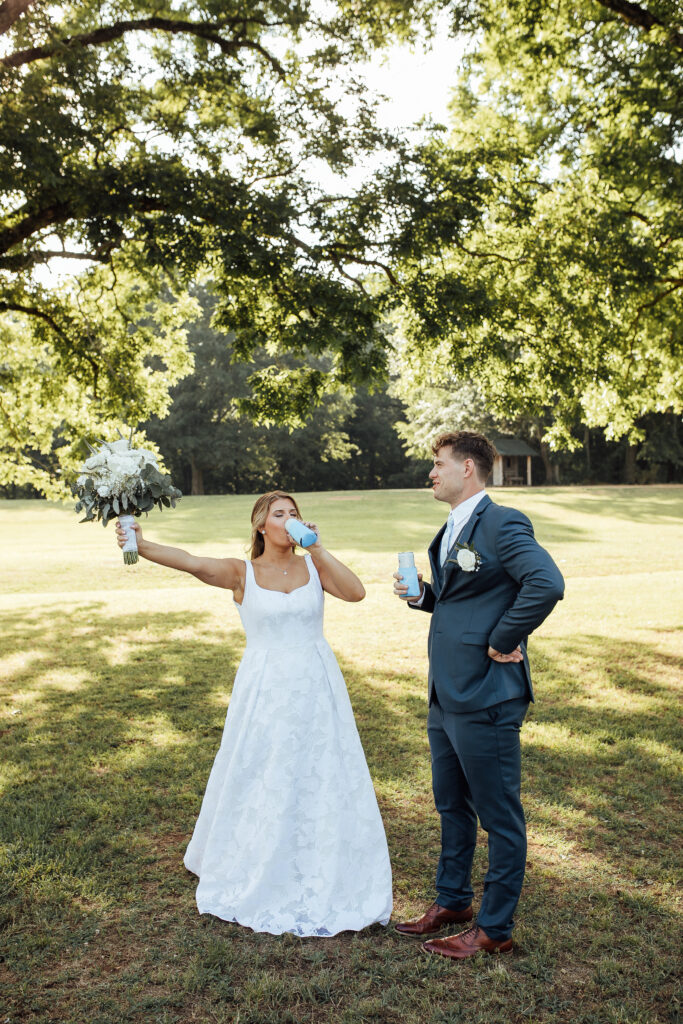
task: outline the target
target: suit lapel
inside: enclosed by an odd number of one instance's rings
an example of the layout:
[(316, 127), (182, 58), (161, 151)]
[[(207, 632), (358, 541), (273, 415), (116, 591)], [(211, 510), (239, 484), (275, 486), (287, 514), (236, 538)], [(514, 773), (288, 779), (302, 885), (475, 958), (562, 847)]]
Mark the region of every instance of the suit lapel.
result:
[(441, 590), (440, 558), (439, 557), (441, 542), (447, 524), (444, 524), (432, 541), (428, 550), (428, 554), (432, 576), (432, 589), (437, 599)]
[[(491, 503), (490, 497), (486, 494), (481, 500), (464, 526), (457, 538), (457, 543), (463, 545), (469, 543), (480, 516)], [(448, 562), (444, 569), (443, 580), (443, 586), (440, 590), (439, 596), (445, 591), (447, 586), (454, 571), (457, 571), (461, 579), (466, 575), (456, 566), (455, 562)], [(450, 558), (455, 546), (455, 541), (448, 554)]]

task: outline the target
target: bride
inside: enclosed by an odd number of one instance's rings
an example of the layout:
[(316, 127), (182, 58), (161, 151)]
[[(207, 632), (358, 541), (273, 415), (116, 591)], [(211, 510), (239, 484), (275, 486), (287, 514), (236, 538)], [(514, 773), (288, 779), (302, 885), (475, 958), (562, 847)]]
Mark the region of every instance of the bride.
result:
[[(382, 821), (342, 674), (322, 631), (324, 593), (356, 603), (366, 595), (359, 578), (324, 548), (319, 537), (302, 558), (285, 528), (287, 518), (301, 518), (295, 499), (277, 490), (257, 499), (252, 512), (251, 560), (196, 557), (180, 549), (145, 541), (138, 523), (134, 524), (140, 557), (191, 574), (207, 584), (231, 590), (246, 633), (246, 649), (236, 675), (221, 745), (214, 761), (198, 820), (183, 862), (199, 879), (196, 896), (198, 910), (261, 932), (325, 936), (389, 921), (392, 905), (390, 862)], [(125, 544), (125, 534), (117, 522), (118, 545)]]

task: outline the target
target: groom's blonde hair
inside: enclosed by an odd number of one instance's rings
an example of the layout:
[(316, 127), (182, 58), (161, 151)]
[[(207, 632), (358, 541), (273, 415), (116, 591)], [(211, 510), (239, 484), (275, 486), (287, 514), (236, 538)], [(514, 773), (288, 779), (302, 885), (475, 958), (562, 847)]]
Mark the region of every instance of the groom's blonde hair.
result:
[[(302, 518), (296, 500), (292, 495), (281, 491), (267, 492), (257, 499), (251, 514), (251, 548), (250, 557), (252, 561), (263, 553), (265, 544), (261, 530), (265, 524), (271, 506), (277, 500), (290, 500), (295, 508), (297, 517)], [(294, 540), (291, 547), (295, 547)]]

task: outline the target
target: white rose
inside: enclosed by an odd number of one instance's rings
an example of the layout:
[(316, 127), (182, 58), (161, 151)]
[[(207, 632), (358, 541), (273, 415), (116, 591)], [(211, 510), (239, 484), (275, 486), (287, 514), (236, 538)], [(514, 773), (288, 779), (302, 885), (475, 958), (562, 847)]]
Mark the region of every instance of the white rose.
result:
[(466, 549), (461, 549), (457, 551), (456, 559), (458, 564), (463, 571), (467, 572), (471, 572), (475, 570), (477, 562), (476, 555), (473, 551)]
[(136, 467), (134, 463), (131, 459), (122, 457), (121, 455), (112, 455), (108, 461), (108, 467), (110, 475), (119, 478), (125, 478), (136, 474)]
[(147, 464), (151, 464), (157, 467), (157, 458), (154, 452), (143, 449), (138, 450), (141, 460), (141, 465)]
[(109, 446), (112, 452), (121, 453), (126, 453), (130, 450), (128, 441), (126, 439), (122, 439), (109, 444)]
[(98, 494), (103, 497), (109, 496), (110, 488), (105, 484), (101, 484), (97, 489)]
[(85, 461), (84, 468), (89, 470), (97, 468), (105, 464), (106, 460), (105, 454), (98, 452)]

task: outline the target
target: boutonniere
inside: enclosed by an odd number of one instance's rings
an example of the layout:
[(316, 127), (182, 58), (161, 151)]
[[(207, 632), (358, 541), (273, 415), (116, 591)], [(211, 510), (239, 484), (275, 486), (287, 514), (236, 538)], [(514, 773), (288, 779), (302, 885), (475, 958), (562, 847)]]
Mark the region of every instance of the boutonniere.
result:
[(478, 571), (482, 563), (482, 556), (471, 544), (467, 544), (456, 542), (455, 546), (456, 550), (455, 557), (447, 559), (447, 563), (452, 562), (458, 565), (463, 572), (474, 572)]

